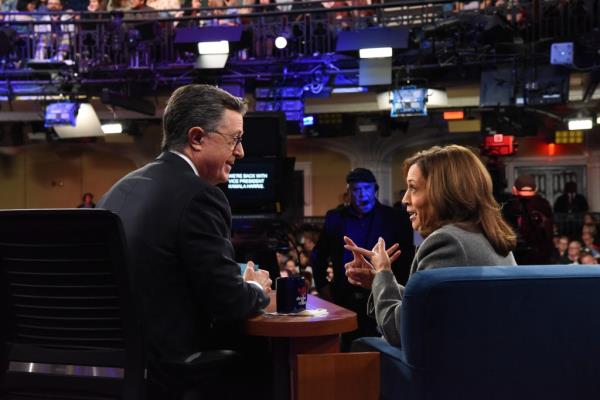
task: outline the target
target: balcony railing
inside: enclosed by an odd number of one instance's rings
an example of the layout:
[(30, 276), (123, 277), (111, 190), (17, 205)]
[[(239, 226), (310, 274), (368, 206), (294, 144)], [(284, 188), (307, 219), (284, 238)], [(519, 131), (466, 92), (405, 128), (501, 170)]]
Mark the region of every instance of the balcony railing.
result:
[[(418, 51), (436, 51), (436, 41), (453, 41), (455, 47), (479, 47), (477, 51), (490, 51), (490, 43), (480, 44), (481, 38), (499, 26), (514, 32), (514, 43), (530, 43), (551, 38), (557, 41), (589, 36), (593, 46), (596, 41), (600, 18), (597, 1), (576, 3), (547, 1), (507, 6), (483, 7), (470, 11), (456, 11), (456, 4), (446, 1), (409, 1), (347, 7), (322, 8), (320, 1), (263, 6), (237, 7), (237, 14), (224, 14), (225, 8), (173, 10), (151, 12), (45, 13), (2, 13), (3, 25), (0, 31), (0, 58), (2, 65), (0, 72), (0, 95), (27, 91), (27, 85), (32, 84), (30, 91), (39, 91), (38, 79), (43, 83), (48, 77), (36, 75), (36, 69), (57, 63), (57, 68), (66, 65), (77, 72), (80, 84), (117, 81), (132, 77), (123, 75), (128, 71), (150, 70), (145, 79), (159, 82), (188, 79), (197, 57), (195, 46), (178, 44), (175, 39), (177, 30), (184, 27), (218, 26), (223, 27), (240, 26), (243, 33), (240, 41), (234, 44), (229, 58), (228, 71), (231, 75), (248, 73), (261, 74), (275, 63), (289, 62), (300, 63), (320, 57), (334, 57), (338, 33), (374, 27), (405, 27), (411, 31), (410, 45)], [(277, 49), (274, 42), (277, 36), (287, 36), (288, 46), (284, 49)], [(237, 67), (254, 66), (255, 70), (236, 71)], [(295, 7), (300, 3), (301, 9), (280, 10), (276, 7)], [(422, 44), (423, 37), (429, 42), (429, 49)], [(48, 21), (59, 15), (60, 21)]]

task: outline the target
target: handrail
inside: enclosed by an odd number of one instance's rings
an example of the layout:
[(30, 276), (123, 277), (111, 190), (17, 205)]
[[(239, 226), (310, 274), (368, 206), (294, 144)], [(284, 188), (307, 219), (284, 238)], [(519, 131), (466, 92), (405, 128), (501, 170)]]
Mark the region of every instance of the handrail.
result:
[[(58, 60), (71, 59), (78, 74), (77, 82), (96, 83), (122, 80), (121, 72), (133, 68), (145, 68), (156, 72), (155, 79), (159, 82), (190, 80), (189, 71), (193, 70), (197, 56), (192, 46), (175, 43), (175, 34), (180, 27), (222, 26), (233, 22), (244, 30), (243, 41), (233, 46), (225, 74), (231, 77), (246, 78), (260, 73), (268, 77), (282, 73), (269, 68), (278, 63), (308, 63), (307, 67), (296, 72), (298, 76), (309, 75), (317, 63), (336, 64), (335, 43), (340, 32), (375, 27), (399, 27), (411, 30), (413, 34), (427, 37), (429, 41), (444, 40), (445, 25), (457, 24), (461, 30), (469, 25), (475, 34), (482, 35), (479, 18), (495, 18), (495, 22), (514, 30), (526, 44), (557, 35), (562, 40), (587, 33), (591, 33), (600, 26), (600, 14), (578, 14), (572, 6), (556, 9), (557, 17), (542, 13), (542, 1), (518, 7), (496, 8), (466, 12), (451, 12), (452, 2), (445, 0), (433, 0), (426, 2), (411, 0), (380, 4), (282, 11), (276, 7), (292, 7), (299, 4), (291, 2), (267, 5), (273, 8), (267, 12), (226, 15), (205, 15), (206, 11), (227, 9), (223, 7), (212, 8), (142, 11), (120, 10), (91, 13), (87, 11), (62, 13), (71, 17), (58, 21), (34, 20), (33, 16), (56, 15), (56, 12), (30, 13), (0, 12), (4, 31), (10, 28), (17, 30), (17, 35), (4, 38), (13, 49), (0, 55), (5, 61), (0, 72), (0, 96), (18, 94), (16, 77), (32, 73), (32, 61), (52, 61), (57, 54), (61, 55)], [(275, 50), (273, 43), (276, 36), (284, 33), (288, 35), (289, 46), (285, 49)], [(47, 27), (54, 24), (68, 27), (69, 31), (58, 35), (50, 33)], [(235, 6), (241, 9), (265, 10), (265, 5)], [(346, 65), (330, 69), (330, 73), (355, 69)], [(462, 60), (464, 66), (487, 61), (483, 56), (481, 60)], [(516, 13), (525, 13), (525, 21), (516, 23)], [(303, 7), (323, 3), (319, 1), (301, 2)], [(135, 14), (150, 14), (152, 18), (126, 17)], [(15, 20), (16, 16), (33, 17), (30, 21)], [(405, 61), (397, 65), (395, 61), (392, 69), (405, 68)], [(418, 68), (436, 68), (440, 66), (424, 64)], [(471, 44), (455, 42), (457, 49)], [(94, 73), (103, 71), (111, 71), (107, 76)], [(43, 93), (58, 90), (44, 88)], [(134, 31), (144, 24), (136, 36)], [(507, 60), (518, 56), (508, 54)], [(184, 15), (173, 16), (174, 11)], [(186, 15), (198, 11), (199, 15)], [(180, 75), (172, 71), (183, 70)]]

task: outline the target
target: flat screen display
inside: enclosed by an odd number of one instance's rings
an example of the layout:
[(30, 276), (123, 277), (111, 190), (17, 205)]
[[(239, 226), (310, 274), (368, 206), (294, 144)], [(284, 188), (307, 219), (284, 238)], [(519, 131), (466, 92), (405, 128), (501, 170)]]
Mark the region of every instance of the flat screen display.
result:
[(427, 88), (419, 88), (408, 86), (393, 90), (392, 89), (390, 103), (391, 101), (391, 117), (427, 115), (426, 103), (427, 95)]
[(250, 159), (246, 158), (237, 161), (230, 173), (228, 182), (220, 186), (228, 198), (233, 214), (261, 214), (280, 213), (287, 203), (286, 188), (289, 184), (293, 173), (294, 158), (286, 158), (266, 157)]

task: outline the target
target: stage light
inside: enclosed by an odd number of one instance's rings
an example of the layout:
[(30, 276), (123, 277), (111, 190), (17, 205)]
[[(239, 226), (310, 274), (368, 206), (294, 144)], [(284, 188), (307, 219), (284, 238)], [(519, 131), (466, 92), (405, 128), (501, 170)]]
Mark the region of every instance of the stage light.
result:
[(554, 43), (551, 45), (551, 49), (550, 64), (557, 65), (569, 65), (573, 64), (574, 46), (573, 42), (566, 42), (562, 43)]
[(278, 36), (275, 40), (275, 44), (276, 48), (281, 50), (286, 48), (288, 43), (287, 39), (283, 36)]
[(579, 118), (581, 119), (576, 119), (568, 120), (568, 128), (570, 131), (581, 130), (588, 130), (592, 128), (593, 124), (593, 122), (591, 118)]
[(101, 127), (102, 130), (105, 135), (108, 134), (121, 134), (123, 131), (123, 127), (121, 123), (109, 123), (105, 124), (102, 124)]
[(225, 54), (229, 54), (229, 42), (225, 40), (220, 41), (204, 42), (198, 42), (198, 51), (199, 55), (204, 55)]
[(555, 137), (554, 142), (557, 144), (582, 144), (584, 141), (584, 133), (580, 129), (575, 131), (555, 131)]
[(379, 48), (365, 48), (359, 49), (359, 56), (361, 59), (380, 58), (387, 58), (392, 57), (392, 47), (381, 47)]
[(460, 110), (462, 111), (447, 111), (443, 113), (443, 119), (446, 120), (460, 120), (464, 119), (464, 111)]
[(102, 136), (104, 135), (101, 127), (100, 121), (92, 105), (88, 103), (81, 103), (79, 106), (74, 126), (70, 125), (58, 125), (52, 127), (60, 139), (67, 139), (85, 137)]
[(360, 93), (367, 92), (368, 88), (358, 86), (360, 87), (340, 87), (334, 88), (332, 89), (332, 93)]
[(596, 124), (599, 125), (600, 125), (600, 117), (599, 115), (596, 119)]
[(303, 125), (306, 126), (310, 126), (314, 125), (314, 116), (310, 115), (308, 116), (303, 117)]

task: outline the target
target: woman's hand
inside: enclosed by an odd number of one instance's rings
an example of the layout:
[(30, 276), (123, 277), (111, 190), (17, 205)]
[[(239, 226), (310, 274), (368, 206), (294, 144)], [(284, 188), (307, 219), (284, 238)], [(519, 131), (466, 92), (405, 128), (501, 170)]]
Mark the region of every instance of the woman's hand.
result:
[(349, 247), (360, 249), (349, 237), (344, 236), (344, 240), (346, 244), (344, 247), (353, 252), (354, 260), (345, 264), (346, 274), (349, 282), (354, 285), (366, 288), (371, 288), (371, 286), (375, 271), (373, 267), (360, 252), (351, 250)]
[[(354, 259), (345, 265), (347, 278), (351, 284), (367, 288), (371, 288), (372, 282), (376, 272), (385, 269), (391, 270), (391, 264), (396, 261), (400, 254), (397, 243), (392, 246), (386, 251), (385, 248), (385, 243), (381, 237), (371, 252), (370, 251), (359, 247), (348, 237), (344, 237), (345, 248), (353, 253)], [(371, 262), (366, 259), (365, 256), (370, 258)]]
[[(350, 238), (344, 237), (346, 243), (345, 248), (353, 253), (355, 259), (350, 263), (354, 267), (371, 268), (376, 272), (384, 270), (391, 270), (391, 264), (397, 260), (400, 255), (399, 245), (396, 243), (386, 250), (384, 238), (380, 238), (371, 251), (358, 247)], [(369, 263), (366, 258), (370, 259)]]

